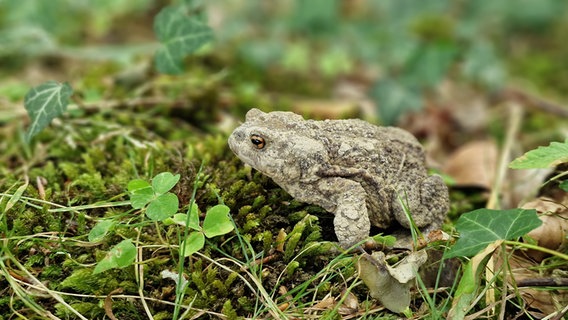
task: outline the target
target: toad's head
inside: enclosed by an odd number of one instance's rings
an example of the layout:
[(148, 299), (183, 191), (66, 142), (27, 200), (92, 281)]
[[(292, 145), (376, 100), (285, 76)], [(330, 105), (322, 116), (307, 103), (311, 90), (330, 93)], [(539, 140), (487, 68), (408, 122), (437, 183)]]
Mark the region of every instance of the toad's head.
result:
[(290, 112), (275, 112), (265, 113), (257, 109), (250, 109), (246, 116), (246, 120), (242, 125), (235, 129), (229, 138), (229, 145), (231, 149), (241, 160), (257, 170), (269, 176), (278, 183), (282, 183), (298, 181), (310, 181), (316, 178), (317, 167), (322, 163), (326, 163), (327, 153), (323, 144), (309, 134), (311, 130), (306, 130), (305, 121), (301, 116)]

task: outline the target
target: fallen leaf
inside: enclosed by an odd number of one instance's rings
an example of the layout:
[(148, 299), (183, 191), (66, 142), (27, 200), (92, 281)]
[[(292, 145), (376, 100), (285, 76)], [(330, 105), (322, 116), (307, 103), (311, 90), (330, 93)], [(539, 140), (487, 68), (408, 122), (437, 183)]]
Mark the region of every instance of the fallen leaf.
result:
[[(536, 287), (518, 287), (512, 284), (519, 284), (528, 280), (534, 283), (539, 283), (538, 279), (543, 280), (546, 275), (543, 276), (542, 271), (538, 271), (539, 264), (524, 257), (518, 254), (508, 255), (507, 263), (512, 273), (507, 273), (507, 281), (513, 288), (517, 288), (522, 298), (525, 302), (527, 308), (535, 309), (541, 312), (545, 315), (548, 315), (559, 310), (568, 304), (568, 292), (564, 290), (543, 290)], [(503, 263), (502, 254), (494, 254), (495, 259), (496, 269), (499, 269)], [(534, 311), (530, 311), (534, 316), (538, 316)], [(542, 289), (548, 285), (541, 285)]]
[(485, 268), (489, 257), (502, 243), (501, 239), (490, 244), (482, 251), (476, 254), (465, 266), (461, 280), (460, 280), (452, 301), (452, 306), (448, 314), (447, 319), (451, 320), (464, 319), (465, 315), (475, 306), (475, 298), (479, 289), (479, 283), (481, 271)]
[(401, 313), (409, 307), (411, 298), (410, 293), (410, 289), (413, 283), (412, 280), (416, 277), (416, 273), (419, 268), (427, 259), (427, 255), (424, 249), (410, 254), (399, 262), (396, 266), (392, 267), (387, 264), (385, 260), (385, 256), (383, 252), (375, 252), (371, 255), (365, 254), (358, 260), (358, 266), (359, 276), (368, 287), (371, 297), (379, 300), (385, 308), (397, 313)]
[[(541, 226), (531, 231), (527, 235), (534, 240), (538, 246), (554, 250), (560, 250), (568, 244), (568, 208), (564, 205), (556, 202), (548, 198), (542, 197), (526, 203), (522, 207), (526, 209), (536, 209), (539, 215), (539, 219), (543, 222)], [(533, 250), (528, 250), (526, 254), (537, 261), (541, 261), (549, 255), (541, 251)]]
[(453, 178), (458, 186), (469, 186), (482, 187), (486, 189), (491, 189), (495, 174), (498, 153), (496, 143), (491, 140), (475, 141), (466, 144), (459, 148), (450, 155), (442, 171)]
[(360, 114), (357, 103), (349, 100), (298, 100), (300, 101), (295, 101), (292, 107), (292, 111), (312, 118), (321, 119), (330, 119), (353, 118), (359, 118)]
[(344, 296), (343, 301), (341, 305), (338, 310), (339, 314), (344, 315), (350, 315), (356, 313), (359, 309), (359, 302), (356, 296), (351, 292), (344, 289), (342, 292), (342, 296)]

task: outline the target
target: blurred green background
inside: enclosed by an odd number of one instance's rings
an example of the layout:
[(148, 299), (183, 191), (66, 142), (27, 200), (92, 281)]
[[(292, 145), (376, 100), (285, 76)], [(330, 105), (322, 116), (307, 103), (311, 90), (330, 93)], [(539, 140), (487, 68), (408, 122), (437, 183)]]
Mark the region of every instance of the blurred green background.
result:
[[(486, 94), (492, 94), (508, 86), (517, 85), (562, 100), (568, 89), (568, 45), (565, 40), (568, 33), (568, 2), (560, 0), (464, 0), (460, 1), (440, 0), (419, 1), (405, 0), (366, 1), (360, 0), (290, 0), (273, 2), (259, 1), (183, 1), (197, 13), (202, 14), (214, 31), (215, 40), (198, 52), (199, 65), (213, 72), (227, 72), (228, 85), (239, 94), (253, 96), (261, 91), (328, 97), (332, 95), (335, 83), (347, 79), (362, 85), (365, 93), (375, 102), (381, 122), (392, 125), (405, 113), (423, 108), (427, 97), (445, 81), (465, 83)], [(52, 78), (62, 81), (87, 82), (86, 77), (93, 72), (92, 68), (103, 68), (109, 72), (132, 71), (151, 60), (156, 44), (152, 26), (154, 17), (169, 1), (131, 0), (73, 0), (27, 1), (1, 0), (0, 5), (0, 71), (1, 80), (0, 96), (11, 101), (18, 101), (31, 85)], [(84, 95), (97, 99), (107, 95), (94, 85), (87, 83), (82, 90)], [(196, 74), (190, 60), (185, 72)]]

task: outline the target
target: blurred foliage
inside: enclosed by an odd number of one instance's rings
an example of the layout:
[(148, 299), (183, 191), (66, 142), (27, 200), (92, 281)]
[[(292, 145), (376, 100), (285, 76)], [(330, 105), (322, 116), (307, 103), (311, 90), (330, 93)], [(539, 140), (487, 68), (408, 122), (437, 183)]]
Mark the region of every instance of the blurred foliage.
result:
[[(159, 1), (139, 0), (76, 0), (28, 1), (0, 0), (0, 75), (3, 79), (0, 88), (0, 186), (4, 191), (21, 186), (25, 176), (31, 178), (24, 195), (70, 206), (126, 199), (124, 187), (134, 176), (148, 179), (162, 170), (180, 173), (182, 181), (174, 190), (183, 205), (189, 203), (196, 166), (204, 159), (204, 182), (198, 186), (197, 203), (203, 208), (214, 207), (222, 196), (245, 240), (249, 242), (255, 258), (275, 257), (261, 277), (266, 288), (298, 288), (311, 296), (304, 301), (323, 298), (329, 293), (338, 297), (345, 283), (307, 281), (326, 268), (332, 256), (327, 240), (334, 241), (332, 217), (321, 208), (298, 203), (266, 177), (247, 168), (229, 152), (224, 131), (233, 124), (221, 123), (227, 110), (240, 115), (251, 106), (279, 109), (287, 109), (296, 97), (331, 97), (334, 85), (344, 79), (362, 82), (377, 104), (382, 123), (394, 123), (401, 114), (421, 108), (440, 83), (447, 81), (465, 82), (482, 93), (491, 93), (520, 79), (548, 93), (563, 94), (568, 91), (568, 44), (564, 40), (568, 30), (568, 2), (557, 0), (437, 0), (421, 1), (399, 0), (284, 0), (276, 2), (228, 0)], [(6, 215), (7, 249), (28, 267), (41, 270), (38, 280), (50, 282), (50, 288), (105, 295), (118, 286), (126, 288), (126, 293), (138, 294), (132, 269), (113, 270), (94, 276), (86, 266), (100, 260), (114, 243), (137, 235), (123, 228), (109, 231), (109, 239), (95, 249), (72, 242), (84, 238), (100, 218), (128, 219), (124, 208), (97, 209), (86, 212), (53, 214), (48, 204), (36, 208), (19, 201)], [(157, 74), (150, 66), (151, 56), (159, 47), (152, 26), (157, 13), (167, 5), (181, 3), (207, 15), (207, 24), (212, 28), (215, 42), (185, 60), (184, 72), (174, 77)], [(194, 307), (220, 311), (227, 315), (257, 313), (253, 292), (237, 279), (238, 268), (224, 271), (200, 259), (186, 269), (192, 280), (185, 305), (193, 303), (190, 298), (197, 297)], [(72, 83), (78, 103), (60, 121), (55, 121), (29, 144), (24, 144), (23, 114), (14, 114), (15, 107), (38, 78), (53, 76), (45, 70), (58, 72), (59, 80)], [(164, 286), (159, 272), (176, 264), (170, 250), (158, 248), (145, 266), (149, 298), (170, 300), (173, 291)], [(214, 247), (244, 262), (243, 248), (230, 238), (219, 237), (206, 245), (203, 254), (214, 259), (224, 257)], [(170, 225), (142, 235), (140, 242), (144, 244), (163, 243), (164, 248), (178, 241)], [(453, 192), (453, 216), (480, 205), (486, 198)], [(68, 297), (74, 307), (95, 319), (104, 313), (99, 300), (76, 297)], [(114, 310), (128, 310), (128, 314), (142, 314), (142, 305), (116, 299)], [(21, 300), (0, 296), (2, 310), (25, 310)], [(70, 243), (28, 236), (61, 231)], [(551, 124), (545, 117), (527, 117), (534, 132)], [(158, 304), (151, 306), (157, 318), (171, 318), (170, 307)], [(72, 317), (67, 308), (58, 304), (53, 312), (62, 317)], [(351, 273), (341, 270), (341, 277), (350, 277), (355, 267), (349, 266)], [(0, 285), (8, 287), (7, 278), (1, 278)], [(0, 199), (0, 210), (7, 204)]]
[[(545, 87), (552, 85), (568, 90), (568, 74), (556, 70), (568, 68), (565, 57), (568, 52), (563, 40), (568, 24), (568, 2), (555, 0), (521, 0), (512, 5), (508, 0), (437, 0), (423, 1), (401, 0), (370, 1), (310, 0), (291, 0), (268, 3), (261, 1), (216, 0), (208, 1), (170, 1), (183, 4), (190, 10), (207, 13), (215, 29), (215, 55), (223, 55), (227, 52), (237, 53), (230, 63), (237, 78), (242, 80), (243, 74), (258, 74), (259, 80), (274, 86), (276, 90), (298, 92), (300, 87), (310, 87), (310, 81), (323, 81), (362, 72), (373, 81), (370, 93), (377, 103), (379, 114), (384, 123), (394, 123), (404, 112), (420, 109), (424, 103), (424, 97), (445, 79), (460, 79), (493, 91), (506, 85), (512, 70), (515, 77), (531, 76), (536, 84)], [(163, 5), (157, 2), (127, 0), (98, 2), (65, 0), (23, 2), (12, 0), (2, 0), (0, 4), (0, 41), (4, 44), (0, 49), (0, 57), (53, 54), (84, 55), (91, 58), (99, 57), (127, 61), (147, 50), (133, 50), (132, 45), (142, 39), (147, 42), (155, 41), (148, 22)], [(120, 44), (119, 48), (79, 52), (69, 49), (87, 43)], [(294, 74), (309, 75), (304, 81), (288, 81)], [(130, 22), (123, 24), (121, 19), (128, 14)], [(542, 53), (545, 48), (555, 53)], [(265, 79), (272, 74), (278, 79)], [(274, 70), (285, 70), (285, 75)]]
[[(220, 39), (239, 39), (241, 58), (249, 64), (264, 70), (278, 67), (293, 71), (305, 73), (315, 72), (324, 77), (335, 77), (359, 71), (355, 68), (362, 65), (378, 79), (371, 88), (371, 95), (376, 99), (383, 123), (394, 123), (403, 112), (422, 108), (424, 94), (436, 87), (440, 82), (447, 78), (462, 79), (490, 90), (497, 90), (507, 84), (509, 68), (505, 59), (524, 56), (531, 48), (533, 40), (551, 39), (545, 45), (563, 44), (561, 36), (550, 37), (551, 31), (560, 28), (566, 28), (567, 2), (553, 0), (516, 2), (514, 6), (507, 0), (456, 1), (444, 0), (421, 1), (403, 0), (369, 1), (323, 1), (298, 0), (281, 2), (277, 5), (265, 5), (255, 2), (228, 1), (232, 4), (230, 16), (218, 31)], [(542, 71), (547, 66), (534, 66)], [(564, 78), (564, 86), (568, 86), (568, 79)]]

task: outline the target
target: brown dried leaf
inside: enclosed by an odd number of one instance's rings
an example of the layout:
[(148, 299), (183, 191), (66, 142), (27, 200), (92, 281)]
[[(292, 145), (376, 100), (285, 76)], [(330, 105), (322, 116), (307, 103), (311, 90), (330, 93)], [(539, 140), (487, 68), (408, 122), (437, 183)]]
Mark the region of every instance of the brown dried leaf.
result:
[(486, 141), (474, 141), (466, 144), (459, 148), (450, 155), (446, 163), (443, 171), (454, 179), (458, 186), (475, 186), (490, 189), (494, 180), (498, 154), (497, 146), (491, 139)]
[[(542, 225), (528, 233), (529, 236), (536, 241), (539, 246), (554, 250), (559, 250), (567, 245), (568, 225), (568, 208), (564, 205), (556, 202), (549, 198), (541, 197), (525, 204), (521, 207), (528, 209), (536, 209), (539, 214), (539, 218), (543, 221)], [(527, 251), (527, 255), (537, 261), (540, 261), (549, 255), (543, 252), (534, 250)]]
[(293, 102), (292, 111), (304, 115), (309, 118), (326, 119), (358, 118), (360, 117), (360, 112), (359, 108), (355, 102), (347, 100), (300, 100)]
[(342, 292), (342, 296), (345, 296), (343, 302), (340, 307), (339, 306), (338, 312), (343, 315), (349, 315), (354, 314), (358, 312), (359, 306), (359, 302), (357, 298), (352, 292), (348, 292), (344, 289)]
[[(517, 289), (528, 307), (538, 310), (545, 315), (550, 314), (559, 310), (568, 303), (568, 292), (561, 290), (541, 290), (530, 287), (518, 287)], [(512, 284), (514, 278), (514, 283), (519, 283), (527, 280), (531, 280), (535, 283), (544, 277), (538, 272), (532, 270), (537, 270), (538, 264), (526, 258), (519, 255), (510, 255), (507, 261), (511, 270), (511, 274), (507, 273), (507, 282)], [(499, 253), (494, 255), (496, 264), (496, 268), (500, 268), (503, 262)], [(532, 313), (536, 316), (535, 312), (530, 312)]]

